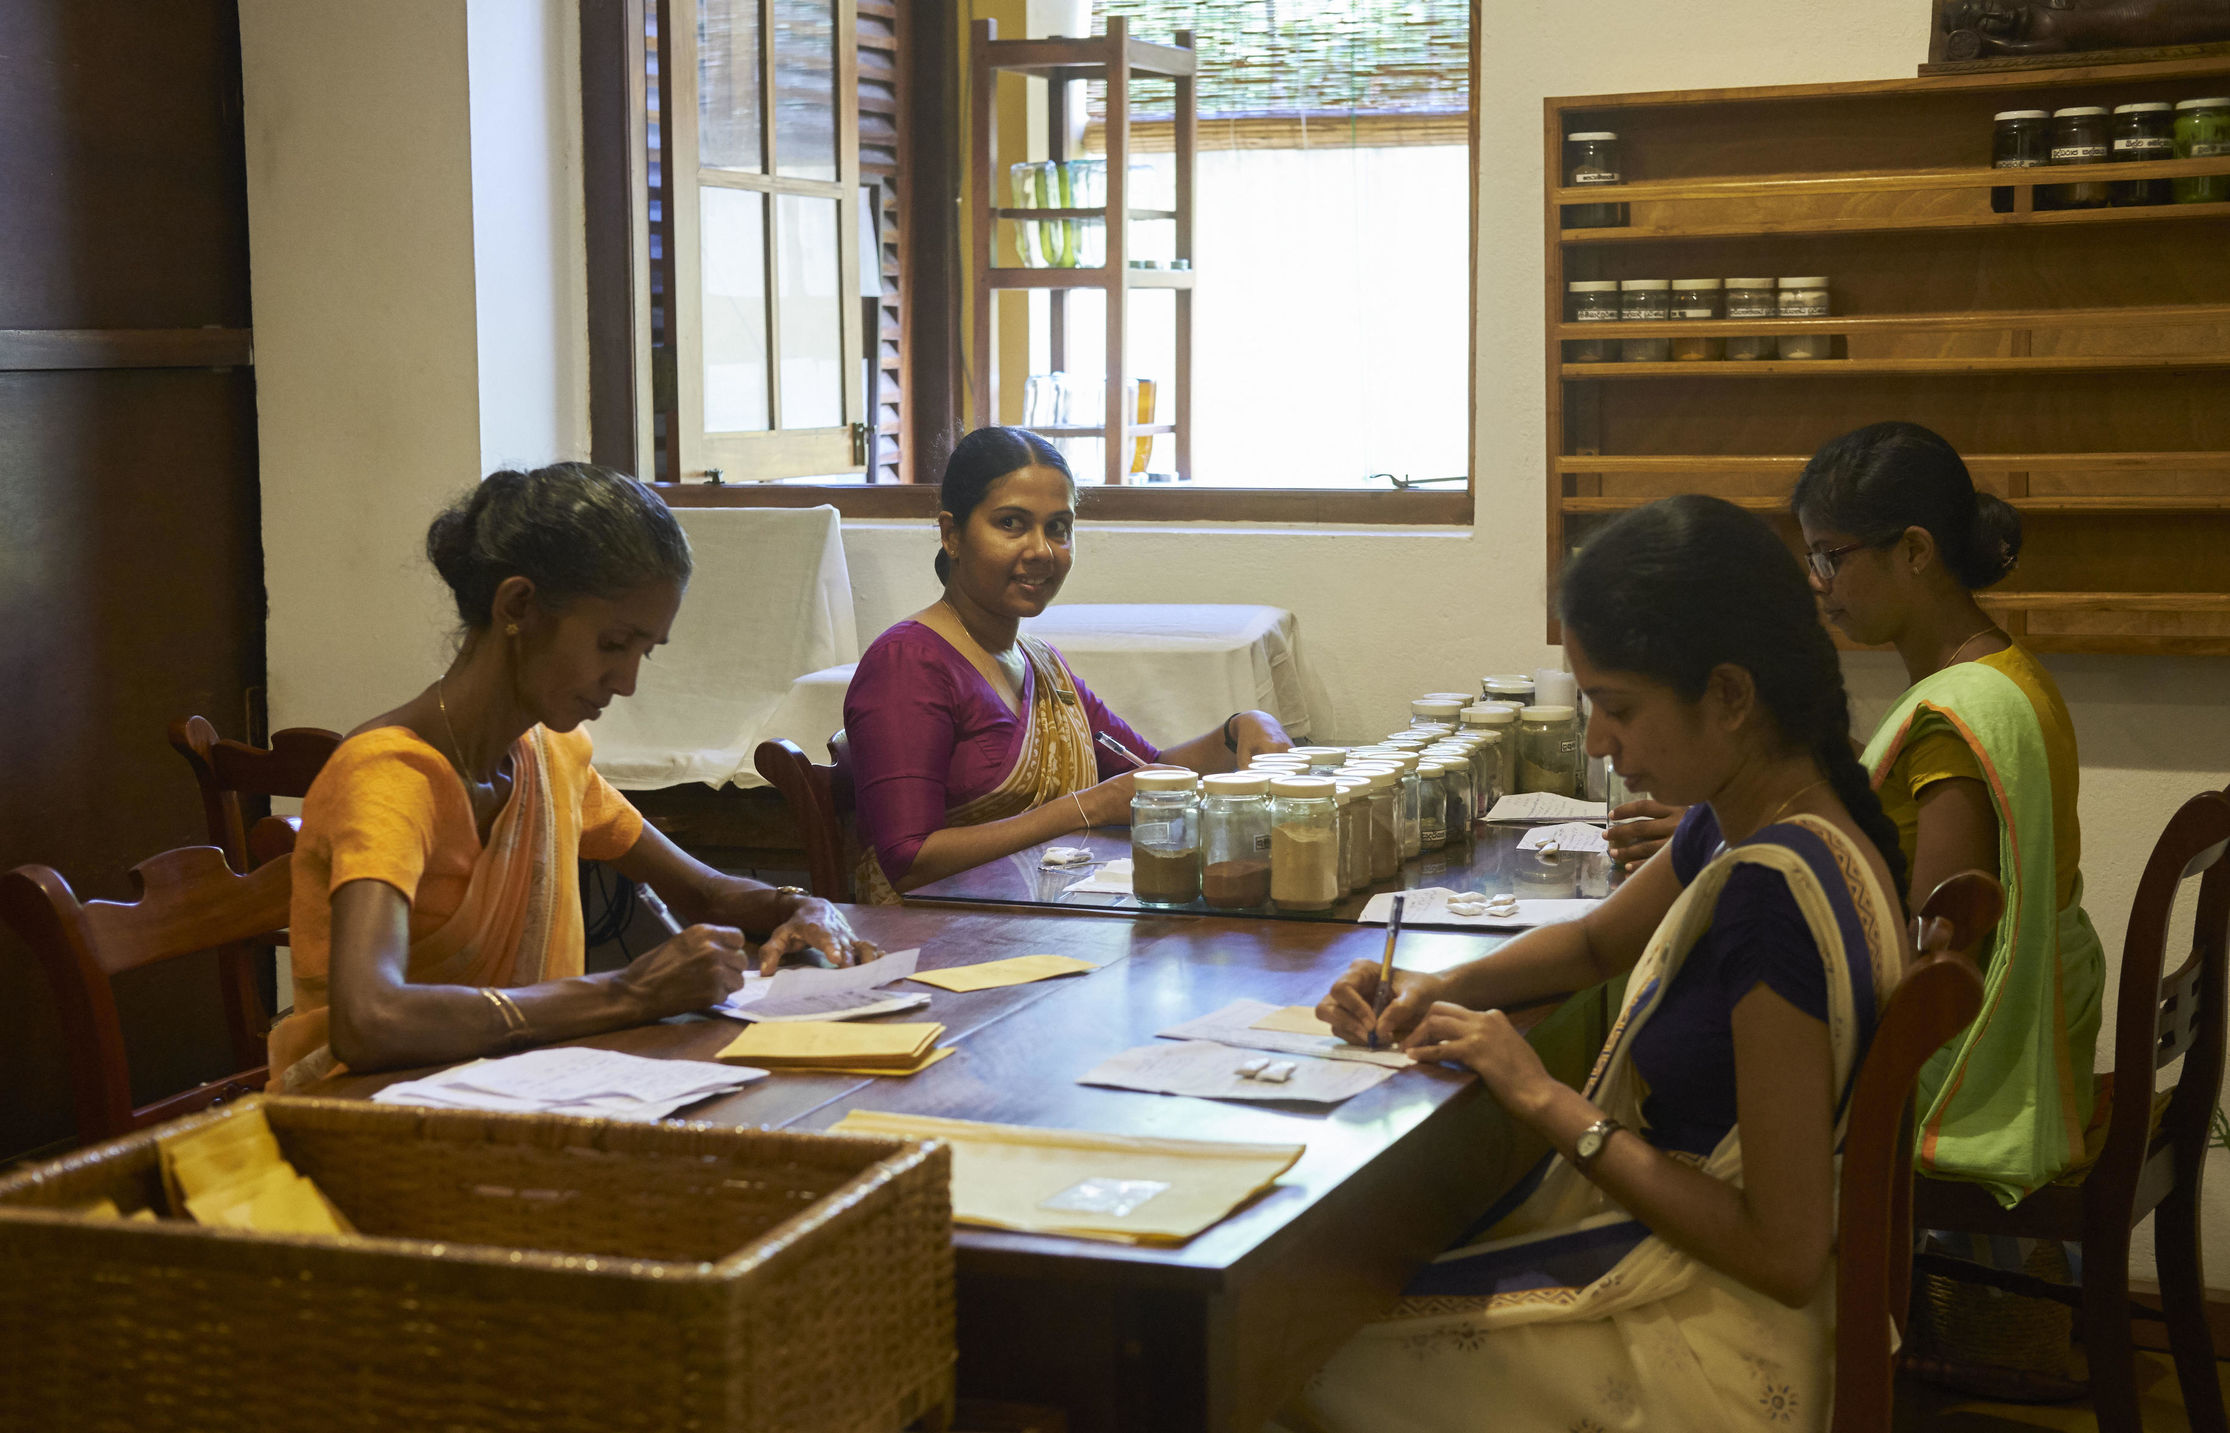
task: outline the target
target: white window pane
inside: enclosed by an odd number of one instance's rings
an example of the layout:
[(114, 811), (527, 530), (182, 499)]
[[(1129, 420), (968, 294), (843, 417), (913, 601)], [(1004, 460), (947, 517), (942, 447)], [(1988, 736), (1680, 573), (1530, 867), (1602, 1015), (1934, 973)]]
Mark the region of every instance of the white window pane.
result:
[(830, 181), (837, 179), (836, 115), (836, 30), (833, 0), (776, 0), (773, 7), (776, 104), (776, 166), (781, 176)]
[(708, 186), (700, 188), (704, 351), (704, 427), (707, 432), (763, 431), (770, 427), (767, 372), (768, 332), (765, 281), (765, 195)]
[(763, 170), (760, 33), (758, 0), (701, 0), (698, 19), (699, 51), (700, 165), (759, 174)]
[(840, 293), (838, 201), (780, 194), (776, 199), (778, 297), (780, 318), (780, 375), (784, 429), (837, 427), (843, 424), (841, 297)]

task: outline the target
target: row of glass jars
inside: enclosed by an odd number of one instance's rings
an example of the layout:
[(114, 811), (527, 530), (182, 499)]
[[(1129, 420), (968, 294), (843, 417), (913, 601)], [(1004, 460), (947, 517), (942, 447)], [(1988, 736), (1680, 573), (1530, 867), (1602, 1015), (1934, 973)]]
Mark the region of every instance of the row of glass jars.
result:
[[(1992, 167), (2026, 169), (2058, 165), (2115, 163), (2230, 156), (2230, 97), (2204, 97), (2177, 102), (2155, 101), (2099, 106), (2001, 111), (1994, 116)], [(2230, 198), (2230, 176), (2216, 175), (2168, 180), (2096, 181), (2037, 186), (2032, 200), (2039, 210), (2225, 201)], [(2011, 212), (2015, 207), (2012, 187), (1997, 187), (1990, 194), (1996, 212)]]
[[(1678, 320), (1765, 320), (1825, 317), (1830, 313), (1828, 280), (1821, 276), (1595, 280), (1569, 282), (1568, 318), (1575, 324)], [(1568, 341), (1564, 349), (1567, 362), (1825, 359), (1832, 355), (1832, 337), (1826, 334), (1731, 337), (1696, 336), (1619, 339), (1606, 335)]]
[[(1359, 842), (1362, 783), (1338, 783), (1327, 777), (1252, 771), (1199, 777), (1188, 771), (1152, 770), (1135, 773), (1131, 824), (1133, 893), (1144, 906), (1178, 907), (1201, 903), (1216, 910), (1243, 911), (1269, 907), (1306, 912), (1326, 911), (1352, 888), (1343, 834)], [(1341, 819), (1350, 806), (1356, 815)]]

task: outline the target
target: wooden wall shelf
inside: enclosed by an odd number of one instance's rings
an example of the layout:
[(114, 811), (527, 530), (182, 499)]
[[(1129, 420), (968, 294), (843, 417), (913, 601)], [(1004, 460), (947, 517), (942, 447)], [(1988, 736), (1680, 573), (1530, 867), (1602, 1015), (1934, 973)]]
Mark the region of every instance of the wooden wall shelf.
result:
[[(1960, 447), (1979, 486), (2007, 499), (2025, 518), (2021, 565), (1982, 601), (2027, 644), (2046, 651), (2230, 655), (2230, 270), (2230, 202), (2040, 211), (2039, 185), (2230, 174), (2223, 157), (2005, 172), (1986, 168), (1994, 111), (2191, 98), (2230, 88), (2230, 55), (2131, 64), (1875, 82), (1548, 99), (1544, 109), (1549, 572), (1611, 516), (1676, 492), (1709, 491), (1769, 517), (1797, 544), (1786, 496), (1814, 447), (1843, 431), (1886, 418), (1924, 422)], [(1567, 282), (1701, 274), (1827, 274), (1837, 313), (1817, 319), (1576, 324), (1566, 317)], [(1630, 338), (1783, 336), (1828, 335), (1836, 357), (1803, 361), (1565, 362), (1566, 343)], [(1586, 130), (1618, 132), (1629, 182), (1613, 187), (1566, 187), (1563, 134)], [(1564, 228), (1564, 205), (1624, 203), (1631, 223), (1617, 228)]]

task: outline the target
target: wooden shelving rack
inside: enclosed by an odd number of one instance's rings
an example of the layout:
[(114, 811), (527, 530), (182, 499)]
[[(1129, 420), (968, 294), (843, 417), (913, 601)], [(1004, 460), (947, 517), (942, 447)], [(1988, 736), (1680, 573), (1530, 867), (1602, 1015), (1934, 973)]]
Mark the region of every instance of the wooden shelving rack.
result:
[[(971, 94), (973, 146), (970, 259), (978, 356), (972, 380), (972, 423), (996, 422), (989, 351), (995, 342), (993, 293), (1036, 288), (1051, 292), (1051, 369), (1068, 366), (1067, 297), (1079, 289), (1106, 293), (1105, 424), (1034, 428), (1047, 437), (1102, 438), (1105, 484), (1120, 485), (1131, 479), (1132, 438), (1171, 434), (1178, 479), (1191, 478), (1191, 403), (1192, 269), (1131, 269), (1129, 223), (1174, 220), (1176, 259), (1190, 266), (1194, 255), (1194, 178), (1197, 135), (1196, 58), (1189, 32), (1179, 32), (1171, 46), (1130, 39), (1126, 17), (1110, 16), (1105, 36), (999, 41), (993, 20), (977, 20), (972, 27)], [(1007, 188), (1005, 168), (997, 162), (996, 75), (1012, 70), (1048, 80), (1048, 159), (1066, 160), (1073, 87), (1096, 80), (1106, 82), (1106, 208), (1005, 208), (995, 201)], [(1135, 78), (1174, 80), (1175, 209), (1142, 210), (1128, 205), (1131, 117), (1130, 82)], [(1161, 385), (1156, 409), (1170, 420), (1141, 425), (1124, 408), (1125, 384), (1134, 377), (1128, 346), (1128, 294), (1149, 288), (1175, 291), (1175, 372)], [(1106, 264), (1099, 268), (998, 267), (1000, 220), (1102, 219), (1106, 237)]]
[[(2023, 512), (2025, 541), (2019, 568), (1982, 600), (2025, 643), (2046, 651), (2230, 654), (2230, 203), (2038, 210), (2037, 185), (2230, 174), (2230, 157), (1996, 172), (1986, 166), (1994, 111), (2193, 98), (2230, 90), (2230, 57), (1829, 85), (1554, 98), (1545, 102), (1549, 574), (1607, 516), (1675, 492), (1709, 491), (1775, 517), (1796, 542), (1785, 499), (1810, 452), (1829, 437), (1869, 422), (1902, 417), (1937, 429), (1960, 449), (1977, 481)], [(1568, 281), (1749, 275), (1827, 274), (1835, 313), (1823, 319), (1576, 324), (1565, 321)], [(1811, 361), (1564, 362), (1572, 338), (1784, 335), (1828, 334), (1835, 356)], [(1614, 189), (1562, 187), (1563, 134), (1602, 129), (1620, 133), (1627, 182)], [(1564, 228), (1563, 205), (1625, 202), (1631, 223), (1617, 228)], [(1994, 211), (1991, 190), (2012, 190), (2009, 211)]]

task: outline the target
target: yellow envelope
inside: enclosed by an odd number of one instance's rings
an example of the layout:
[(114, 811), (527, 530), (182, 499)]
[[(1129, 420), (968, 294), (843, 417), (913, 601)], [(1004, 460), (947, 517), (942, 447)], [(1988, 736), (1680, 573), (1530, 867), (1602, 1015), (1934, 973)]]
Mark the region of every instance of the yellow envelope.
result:
[(301, 1176), (284, 1163), (275, 1163), (262, 1169), (252, 1178), (189, 1197), (184, 1210), (197, 1222), (207, 1225), (248, 1228), (257, 1227), (249, 1221), (248, 1212), (257, 1200), (268, 1191), (290, 1185)]
[(1010, 986), (1096, 970), (1099, 966), (1076, 958), (1046, 954), (1038, 954), (964, 966), (917, 972), (908, 979), (954, 992), (969, 992)]
[(1250, 1028), (1261, 1030), (1324, 1037), (1335, 1034), (1331, 1027), (1315, 1015), (1313, 1006), (1288, 1006), (1257, 1019)]
[(863, 1067), (911, 1069), (919, 1063), (946, 1029), (941, 1023), (797, 1022), (753, 1022), (716, 1057), (756, 1065), (844, 1068)]
[(953, 1148), (952, 1197), (956, 1223), (1146, 1244), (1179, 1244), (1208, 1228), (1272, 1183), (1304, 1154), (1304, 1145), (1265, 1145), (1120, 1136), (853, 1109), (831, 1129), (901, 1138), (946, 1140)]
[(933, 1049), (916, 1064), (903, 1068), (893, 1066), (880, 1068), (860, 1067), (818, 1066), (809, 1067), (812, 1073), (821, 1074), (833, 1073), (898, 1078), (907, 1077), (920, 1072), (937, 1063), (954, 1052), (955, 1047), (948, 1046)]

